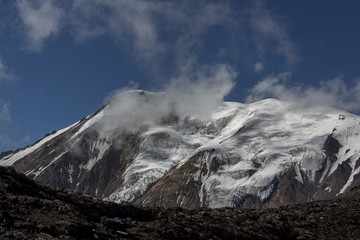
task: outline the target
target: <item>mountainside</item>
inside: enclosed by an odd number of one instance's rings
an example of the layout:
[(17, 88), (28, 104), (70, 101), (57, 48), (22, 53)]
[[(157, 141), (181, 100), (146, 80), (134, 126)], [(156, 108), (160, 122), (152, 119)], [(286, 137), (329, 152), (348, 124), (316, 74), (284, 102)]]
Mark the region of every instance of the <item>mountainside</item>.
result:
[(7, 239), (112, 239), (250, 239), (254, 240), (289, 239), (358, 239), (360, 232), (359, 224), (360, 220), (360, 188), (354, 189), (334, 199), (264, 210), (228, 208), (213, 209), (201, 208), (192, 210), (179, 208), (150, 208), (136, 207), (129, 204), (117, 204), (109, 202), (104, 202), (92, 197), (82, 195), (71, 190), (55, 189), (39, 185), (20, 174), (10, 167), (0, 167), (0, 239)]
[[(73, 189), (99, 198), (117, 202), (128, 201), (144, 206), (179, 207), (193, 208), (200, 207), (272, 207), (315, 200), (332, 198), (360, 184), (360, 144), (360, 117), (340, 110), (320, 107), (304, 108), (294, 108), (292, 104), (273, 99), (247, 104), (228, 102), (223, 103), (207, 117), (192, 115), (183, 115), (171, 109), (165, 114), (149, 111), (150, 107), (157, 104), (162, 95), (139, 91), (126, 92), (138, 102), (143, 110), (156, 121), (150, 122), (142, 120), (136, 125), (129, 125), (139, 121), (139, 115), (133, 114), (139, 109), (133, 108), (122, 114), (112, 114), (119, 104), (128, 104), (122, 99), (111, 102), (96, 112), (71, 126), (47, 136), (31, 146), (11, 152), (1, 153), (0, 165), (11, 166), (38, 182), (46, 185)], [(109, 128), (108, 124), (116, 127)]]

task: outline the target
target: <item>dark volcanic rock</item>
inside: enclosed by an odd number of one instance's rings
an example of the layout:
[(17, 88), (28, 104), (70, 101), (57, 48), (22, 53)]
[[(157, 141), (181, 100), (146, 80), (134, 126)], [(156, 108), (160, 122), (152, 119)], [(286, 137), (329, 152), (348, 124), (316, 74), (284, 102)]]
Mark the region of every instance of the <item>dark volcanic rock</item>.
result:
[(140, 208), (127, 204), (117, 204), (103, 201), (77, 193), (71, 190), (55, 189), (36, 184), (10, 167), (0, 167), (0, 239), (7, 239), (359, 239), (360, 233), (360, 187), (332, 200), (321, 201), (264, 210), (224, 208), (218, 209), (210, 209), (204, 208), (194, 209), (170, 208), (166, 209), (154, 208)]

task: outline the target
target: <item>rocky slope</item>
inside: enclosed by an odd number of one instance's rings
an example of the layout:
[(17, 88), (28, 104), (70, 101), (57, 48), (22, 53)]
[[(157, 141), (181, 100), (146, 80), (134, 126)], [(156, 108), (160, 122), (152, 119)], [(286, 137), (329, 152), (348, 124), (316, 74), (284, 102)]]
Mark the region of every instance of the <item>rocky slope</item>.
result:
[(104, 202), (92, 197), (79, 194), (71, 190), (55, 189), (40, 185), (20, 174), (10, 167), (0, 167), (0, 239), (121, 239), (268, 239), (358, 239), (360, 235), (360, 188), (355, 189), (332, 200), (326, 200), (265, 210), (229, 208), (210, 209), (206, 208), (193, 209), (169, 208), (141, 208), (126, 204), (118, 204), (110, 202)]
[[(138, 91), (132, 91), (111, 102), (95, 113), (69, 127), (49, 135), (29, 147), (1, 154), (0, 165), (11, 166), (38, 182), (49, 186), (67, 188), (99, 198), (117, 202), (132, 202), (144, 206), (179, 207), (193, 208), (202, 207), (252, 207), (263, 208), (332, 198), (360, 184), (360, 136), (360, 117), (337, 109), (314, 107), (305, 109), (295, 108), (292, 104), (273, 99), (269, 99), (249, 104), (226, 102), (222, 103), (206, 117), (199, 115), (187, 115), (176, 110), (175, 104), (169, 111), (157, 112), (154, 106), (161, 105), (161, 94), (156, 94)], [(129, 104), (129, 98), (138, 104)], [(136, 114), (141, 111), (145, 114)]]

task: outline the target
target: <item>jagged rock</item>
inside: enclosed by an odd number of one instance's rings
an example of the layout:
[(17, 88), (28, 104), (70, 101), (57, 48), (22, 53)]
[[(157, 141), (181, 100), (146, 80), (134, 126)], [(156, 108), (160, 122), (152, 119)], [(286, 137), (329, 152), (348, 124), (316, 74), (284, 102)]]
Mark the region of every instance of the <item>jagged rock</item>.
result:
[(195, 209), (169, 208), (146, 208), (136, 207), (129, 204), (119, 204), (101, 201), (92, 197), (80, 194), (70, 190), (54, 189), (40, 185), (18, 173), (12, 167), (0, 167), (0, 239), (7, 239), (149, 239), (268, 239), (357, 239), (360, 234), (360, 188), (354, 189), (334, 199), (261, 210), (253, 209), (223, 208), (217, 209), (199, 208)]

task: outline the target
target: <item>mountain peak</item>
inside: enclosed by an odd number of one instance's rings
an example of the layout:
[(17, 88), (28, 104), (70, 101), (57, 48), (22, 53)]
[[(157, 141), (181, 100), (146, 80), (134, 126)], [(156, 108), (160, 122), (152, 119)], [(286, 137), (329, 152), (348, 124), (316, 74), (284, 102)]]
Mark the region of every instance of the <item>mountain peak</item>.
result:
[(191, 115), (183, 106), (179, 106), (164, 94), (139, 91), (129, 91), (121, 94), (97, 112), (70, 126), (46, 137), (35, 144), (23, 149), (4, 155), (0, 161), (0, 165), (11, 165), (28, 176), (43, 184), (72, 189), (101, 198), (117, 202), (129, 201), (142, 205), (156, 206), (205, 207), (268, 207), (334, 197), (359, 184), (359, 147), (360, 117), (340, 110), (323, 108), (296, 109), (292, 104), (275, 99), (267, 99), (257, 102), (245, 104), (232, 102), (219, 102), (207, 116), (200, 114)]

